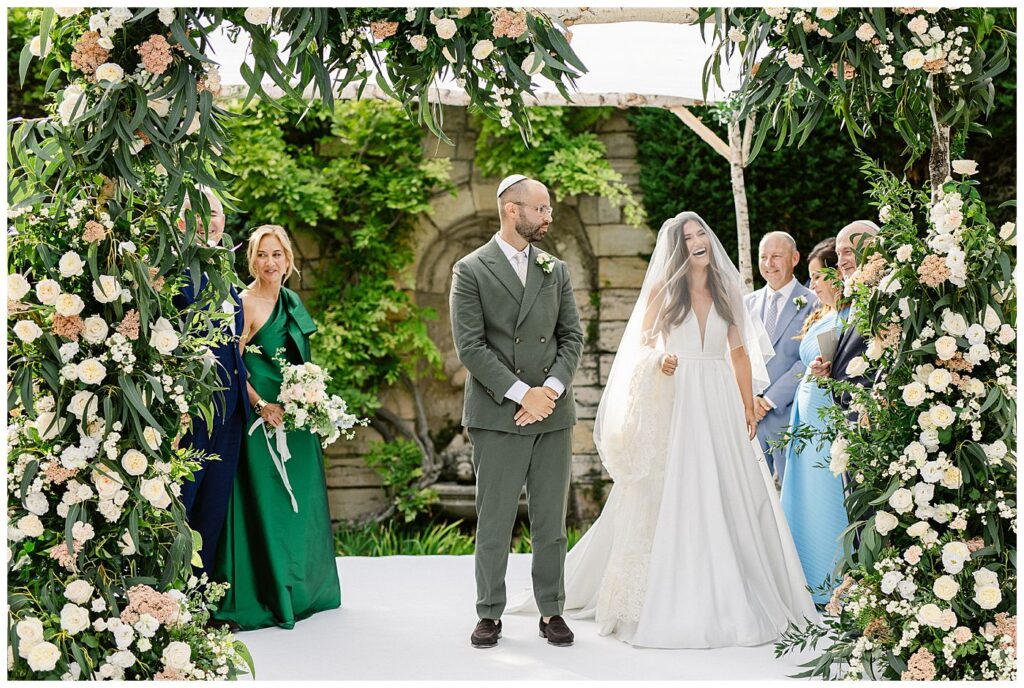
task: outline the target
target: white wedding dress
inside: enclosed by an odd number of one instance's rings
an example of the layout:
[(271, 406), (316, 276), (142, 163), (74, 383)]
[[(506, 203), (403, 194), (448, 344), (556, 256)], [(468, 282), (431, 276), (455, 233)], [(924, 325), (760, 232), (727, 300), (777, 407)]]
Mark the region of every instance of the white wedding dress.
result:
[[(604, 438), (609, 453), (624, 457), (613, 469), (618, 477), (600, 517), (566, 557), (566, 609), (576, 618), (596, 617), (602, 635), (611, 634), (635, 646), (663, 648), (703, 648), (759, 645), (777, 639), (790, 623), (818, 619), (767, 465), (759, 448), (748, 439), (743, 406), (728, 355), (735, 332), (712, 306), (703, 339), (694, 313), (660, 342), (663, 351), (647, 347), (636, 366), (628, 390), (606, 389), (626, 404), (622, 436)], [(676, 354), (680, 362), (673, 377), (659, 370), (662, 353)], [(532, 596), (517, 603), (510, 611), (534, 609)]]

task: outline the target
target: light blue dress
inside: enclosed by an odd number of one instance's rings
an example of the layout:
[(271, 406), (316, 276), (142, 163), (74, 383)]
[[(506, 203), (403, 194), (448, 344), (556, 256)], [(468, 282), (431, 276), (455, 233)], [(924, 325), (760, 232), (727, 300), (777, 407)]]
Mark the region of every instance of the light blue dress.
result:
[[(798, 452), (792, 443), (787, 449), (787, 463), (781, 495), (781, 503), (796, 545), (805, 577), (812, 590), (819, 588), (834, 571), (842, 555), (842, 545), (838, 537), (849, 523), (844, 503), (844, 488), (842, 478), (834, 476), (828, 468), (831, 442), (819, 446), (816, 440), (805, 443)], [(809, 375), (797, 387), (789, 426), (808, 425), (817, 429), (824, 428), (824, 423), (820, 417), (820, 410), (833, 404), (832, 396)], [(839, 332), (840, 320), (834, 310), (812, 324), (800, 344), (800, 358), (808, 368), (820, 352), (816, 336), (830, 328)], [(830, 595), (814, 592), (814, 601), (819, 604), (827, 603)]]

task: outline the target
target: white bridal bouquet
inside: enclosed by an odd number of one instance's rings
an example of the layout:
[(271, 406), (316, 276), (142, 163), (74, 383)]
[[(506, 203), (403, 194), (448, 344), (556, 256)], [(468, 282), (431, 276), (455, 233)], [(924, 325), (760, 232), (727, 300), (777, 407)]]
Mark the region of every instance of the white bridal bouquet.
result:
[(366, 426), (366, 422), (347, 412), (347, 403), (340, 396), (327, 394), (326, 386), (331, 377), (321, 367), (310, 362), (298, 365), (282, 365), (283, 378), (279, 399), (284, 408), (284, 427), (286, 431), (305, 429), (321, 438), (324, 448), (334, 443), (343, 433), (347, 439), (354, 439), (352, 428), (358, 424)]
[(306, 430), (319, 437), (323, 447), (331, 446), (342, 434), (348, 439), (354, 439), (353, 428), (357, 425), (367, 426), (368, 421), (348, 413), (346, 401), (336, 395), (329, 395), (326, 388), (331, 376), (321, 368), (310, 362), (294, 365), (278, 357), (282, 370), (282, 382), (278, 400), (284, 409), (284, 422), (272, 432), (262, 417), (258, 418), (249, 430), (250, 435), (258, 428), (262, 427), (270, 455), (290, 497), (293, 511), (298, 513), (298, 506), (285, 469), (285, 464), (291, 457), (286, 433), (297, 430)]

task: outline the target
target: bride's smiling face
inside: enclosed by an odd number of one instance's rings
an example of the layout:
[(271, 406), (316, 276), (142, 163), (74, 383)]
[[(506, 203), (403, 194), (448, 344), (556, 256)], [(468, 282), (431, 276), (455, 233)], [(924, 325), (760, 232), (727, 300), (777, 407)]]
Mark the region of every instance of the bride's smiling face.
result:
[(688, 258), (693, 261), (695, 265), (705, 267), (709, 265), (711, 260), (711, 249), (710, 240), (705, 230), (699, 223), (690, 221), (685, 224), (683, 228), (683, 236)]

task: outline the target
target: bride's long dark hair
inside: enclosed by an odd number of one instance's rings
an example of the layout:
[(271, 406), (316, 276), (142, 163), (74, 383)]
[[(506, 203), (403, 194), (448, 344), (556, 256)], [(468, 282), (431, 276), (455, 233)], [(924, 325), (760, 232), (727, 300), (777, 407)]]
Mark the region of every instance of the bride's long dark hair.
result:
[[(691, 256), (685, 240), (685, 226), (691, 223), (708, 233), (712, 232), (697, 214), (690, 212), (684, 212), (668, 221), (670, 224), (678, 222), (676, 239), (678, 248), (670, 255), (667, 274), (672, 276), (665, 292), (665, 309), (661, 324), (662, 331), (667, 332), (683, 323), (692, 311), (692, 299), (688, 277)], [(707, 283), (715, 307), (721, 317), (731, 326), (736, 321), (714, 258), (714, 252), (708, 248), (709, 263), (706, 273)]]

